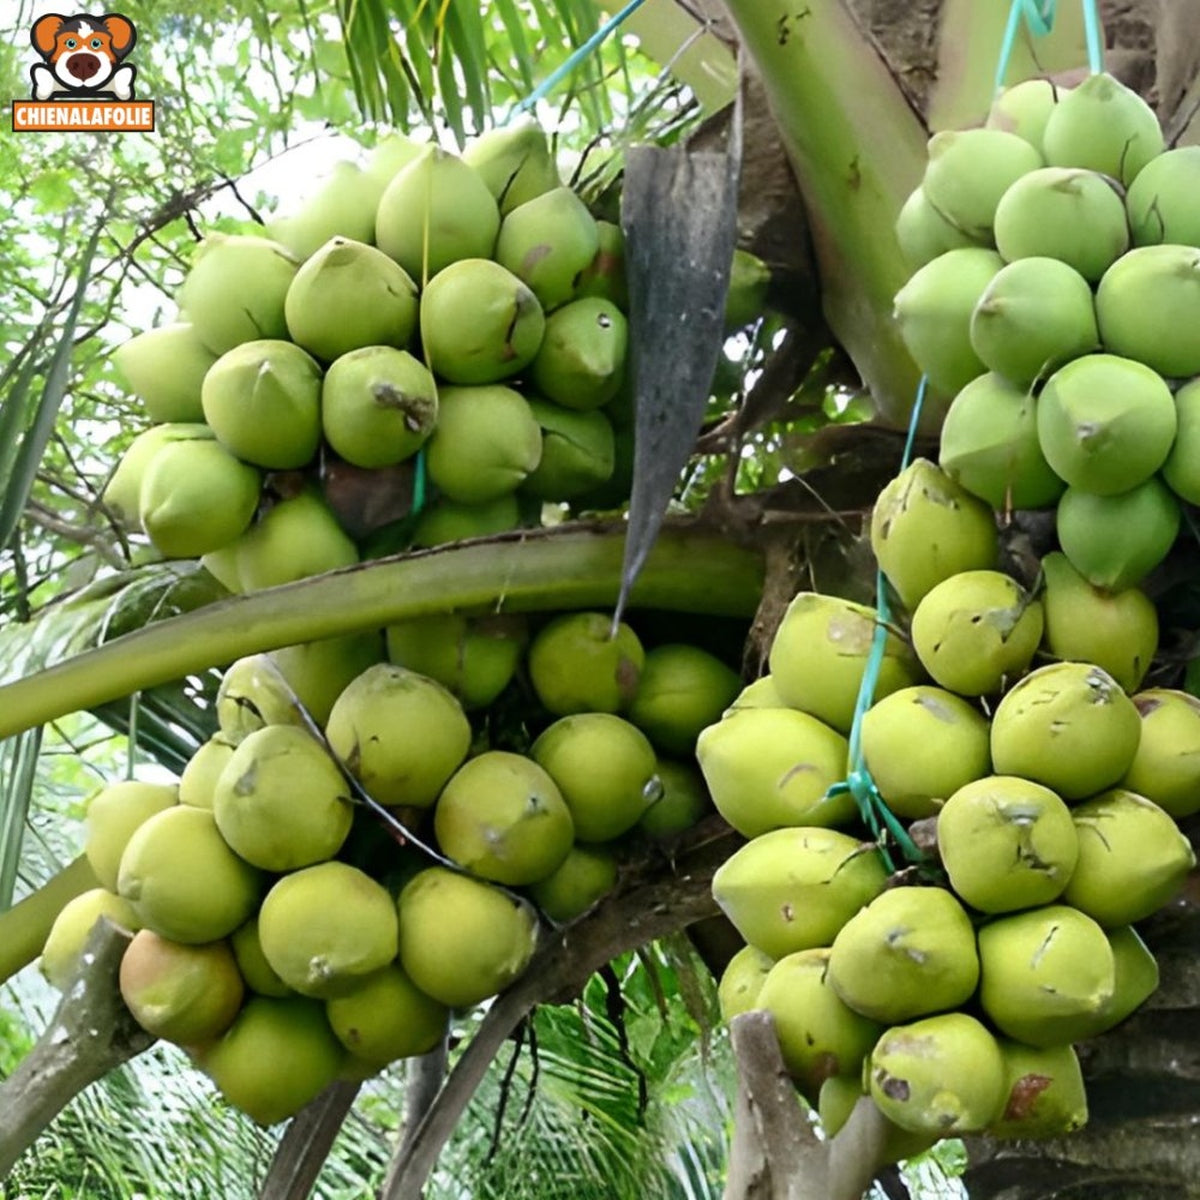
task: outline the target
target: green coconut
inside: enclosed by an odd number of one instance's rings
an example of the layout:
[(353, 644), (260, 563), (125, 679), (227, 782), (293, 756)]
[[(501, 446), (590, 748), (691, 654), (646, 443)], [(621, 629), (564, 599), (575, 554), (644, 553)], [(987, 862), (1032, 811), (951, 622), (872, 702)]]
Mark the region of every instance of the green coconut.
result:
[(729, 823), (747, 838), (784, 826), (799, 825), (833, 826), (848, 823), (858, 810), (848, 792), (830, 794), (831, 787), (845, 778), (848, 744), (842, 735), (809, 714), (786, 708), (740, 708), (700, 733), (695, 752), (716, 808)]
[(212, 811), (224, 839), (245, 860), (268, 871), (279, 873), (307, 866), (333, 857), (348, 837), (353, 817), (352, 793), (341, 772), (320, 743), (306, 730), (293, 725), (271, 725), (247, 735), (234, 751), (215, 784)]
[(358, 548), (343, 531), (325, 501), (314, 489), (307, 488), (297, 494), (274, 504), (233, 545), (237, 581), (242, 591), (252, 591), (279, 585), (358, 563)]
[(517, 670), (527, 640), (524, 617), (519, 614), (503, 614), (471, 618), (455, 613), (437, 613), (389, 626), (385, 630), (389, 660), (393, 663), (433, 679), (449, 690), (468, 711), (487, 708), (508, 685)]
[(1023, 175), (1044, 166), (1042, 155), (1025, 139), (1013, 133), (993, 128), (935, 132), (928, 145), (928, 159), (922, 186), (931, 205), (952, 224), (976, 240), (989, 240), (997, 203), (1010, 186)]
[(299, 267), (299, 261), (285, 246), (265, 238), (212, 233), (200, 245), (178, 297), (181, 308), (185, 310), (197, 337), (210, 352), (220, 355), (242, 343), (257, 339), (286, 339), (285, 298)]
[(199, 422), (204, 420), (201, 398), (201, 387), (205, 374), (218, 357), (206, 348), (189, 322), (177, 322), (143, 332), (117, 347), (113, 354), (114, 364), (129, 386), (142, 398), (149, 416), (153, 422)]
[(746, 249), (739, 247), (734, 250), (724, 308), (724, 324), (727, 332), (733, 332), (760, 318), (767, 306), (772, 279), (772, 269), (763, 259)]
[(240, 972), (247, 987), (252, 991), (260, 995), (279, 997), (295, 995), (295, 991), (281, 979), (267, 961), (262, 949), (258, 929), (258, 916), (256, 912), (252, 917), (234, 931), (229, 940)]
[(1177, 427), (1175, 440), (1162, 468), (1162, 478), (1179, 498), (1190, 504), (1200, 504), (1200, 380), (1194, 380), (1184, 384), (1176, 390), (1174, 399), (1176, 409)]
[(446, 1034), (448, 1012), (445, 1006), (420, 991), (395, 962), (362, 979), (344, 994), (326, 1001), (326, 1014), (333, 1032), (350, 1053), (373, 1066), (383, 1066), (396, 1060), (428, 1053), (439, 1045)]
[(489, 501), (478, 504), (460, 504), (442, 497), (423, 510), (412, 535), (413, 545), (417, 547), (432, 547), (479, 537), (486, 537), (518, 528), (522, 519), (517, 495), (510, 492)]
[(495, 260), (530, 286), (547, 314), (569, 300), (574, 293), (580, 278), (593, 262), (599, 249), (599, 235), (596, 222), (582, 201), (569, 187), (556, 187), (515, 207), (505, 215), (495, 242)]
[(469, 1007), (500, 992), (521, 974), (532, 956), (537, 938), (537, 917), (532, 905), (488, 883), (439, 867), (431, 867), (419, 872), (405, 885), (398, 900), (400, 965), (419, 990), (450, 1008)]
[(543, 343), (546, 322), (540, 303), (525, 283), (499, 264), (480, 257), (455, 261), (431, 278), (420, 299), (420, 329), (426, 362), (439, 377), (456, 384), (487, 384), (518, 374), (533, 361)]
[(515, 490), (539, 464), (542, 452), (541, 430), (526, 400), (519, 392), (499, 384), (439, 388), (437, 424), (425, 450), (429, 478), (448, 499), (463, 504), (482, 504)]
[(1101, 337), (1108, 351), (1136, 360), (1167, 377), (1187, 378), (1200, 372), (1200, 247), (1156, 244), (1131, 250), (1112, 265), (1101, 280), (1096, 295), (1096, 309)]
[(1126, 196), (1126, 206), (1135, 246), (1169, 243), (1196, 247), (1200, 245), (1200, 214), (1195, 203), (1195, 197), (1200, 186), (1200, 146), (1190, 145), (1169, 150), (1148, 162), (1130, 186)]
[(139, 509), (140, 488), (146, 472), (156, 452), (170, 442), (180, 440), (215, 440), (212, 431), (203, 422), (159, 424), (137, 435), (128, 446), (106, 484), (102, 494), (103, 503), (116, 521), (128, 529), (141, 528)]
[(544, 915), (552, 921), (566, 923), (584, 914), (617, 886), (618, 867), (615, 855), (604, 846), (576, 845), (571, 847), (560, 865), (547, 876), (528, 887), (528, 894)]
[(463, 151), (463, 161), (474, 169), (496, 199), (502, 216), (521, 204), (560, 186), (560, 179), (545, 131), (535, 121), (525, 120), (490, 129), (469, 141)]
[(1109, 673), (1126, 691), (1135, 692), (1150, 666), (1158, 646), (1159, 624), (1155, 605), (1141, 589), (1130, 588), (1114, 593), (1095, 587), (1084, 578), (1061, 552), (1053, 552), (1042, 559), (1043, 590), (1041, 596), (1045, 617), (1043, 648), (1058, 659), (1094, 663)]
[(861, 745), (864, 761), (878, 791), (893, 813), (901, 818), (915, 820), (935, 815), (944, 800), (964, 785), (987, 773), (990, 767), (989, 730), (985, 717), (964, 699), (948, 691), (924, 684), (892, 693), (869, 708), (861, 724)]
[(952, 395), (987, 369), (970, 343), (971, 316), (987, 286), (1004, 265), (1004, 260), (993, 250), (977, 247), (951, 249), (919, 269), (895, 296), (895, 315), (906, 347), (935, 390)]
[(541, 703), (552, 713), (559, 716), (585, 712), (617, 713), (627, 709), (636, 695), (645, 661), (645, 651), (633, 628), (620, 621), (614, 630), (611, 616), (596, 612), (563, 613), (551, 619), (534, 637), (529, 651), (528, 664), (530, 679)]
[(220, 736), (235, 747), (248, 735), (270, 725), (304, 726), (304, 716), (286, 679), (268, 655), (258, 654), (239, 658), (225, 670), (218, 689), (215, 707)]
[(1093, 585), (1116, 593), (1138, 585), (1167, 555), (1175, 541), (1181, 520), (1180, 505), (1168, 487), (1156, 475), (1127, 492), (1103, 497), (1075, 488), (1066, 489), (1056, 509), (1056, 527), (1060, 547), (1077, 571)]
[(202, 744), (189, 760), (179, 778), (179, 803), (211, 810), (216, 781), (234, 751), (234, 743), (219, 733)]
[(1079, 1130), (1087, 1123), (1088, 1112), (1086, 1092), (1078, 1057), (1071, 1045), (1033, 1047), (1005, 1038), (999, 1042), (1004, 1061), (1006, 1099), (1000, 1115), (987, 1129), (988, 1136), (1004, 1139), (1018, 1138), (1023, 1139), (1061, 1137)]
[(286, 247), (299, 259), (306, 260), (335, 236), (363, 243), (373, 243), (377, 202), (377, 194), (360, 168), (352, 162), (342, 161), (335, 164), (294, 213), (273, 220), (267, 227), (268, 235)]
[(143, 472), (138, 499), (140, 522), (157, 550), (169, 558), (195, 558), (233, 542), (248, 528), (258, 505), (261, 482), (260, 472), (237, 458), (215, 440), (180, 440), (167, 442), (156, 451)]
[(597, 224), (599, 247), (591, 263), (578, 277), (572, 298), (595, 297), (615, 303), (623, 312), (628, 312), (629, 302), (626, 274), (624, 235), (619, 225), (599, 218)]
[(1088, 354), (1060, 368), (1049, 378), (1037, 401), (1038, 440), (1049, 464), (1068, 485), (1101, 497), (1127, 492), (1151, 477), (1165, 463), (1176, 433), (1176, 413), (1171, 391), (1160, 376), (1144, 364), (1112, 354)]
[(354, 465), (366, 468), (390, 466), (412, 457), (429, 439), (437, 424), (439, 408), (437, 385), (429, 369), (409, 352), (389, 346), (367, 346), (339, 357), (328, 369), (321, 390), (321, 425), (327, 442), (338, 455)]
[(1007, 131), (1025, 139), (1038, 151), (1042, 153), (1045, 127), (1055, 106), (1068, 89), (1062, 88), (1049, 79), (1032, 78), (1005, 88), (997, 95), (988, 112), (984, 127)]
[(1060, 98), (1045, 126), (1043, 144), (1046, 161), (1052, 166), (1085, 168), (1106, 174), (1128, 186), (1134, 181), (1141, 169), (1164, 149), (1163, 133), (1153, 109), (1135, 92), (1107, 73), (1096, 73)]
[(900, 886), (884, 891), (853, 916), (836, 935), (828, 959), (829, 982), (838, 996), (855, 1012), (889, 1025), (961, 1006), (973, 995), (980, 975), (975, 943), (975, 932), (968, 914), (952, 893), (941, 887)]
[(477, 877), (513, 886), (532, 884), (550, 875), (561, 865), (573, 844), (574, 828), (570, 812), (556, 784), (546, 771), (531, 759), (508, 751), (488, 750), (469, 760), (450, 778), (437, 800), (433, 825), (442, 852)]
[(610, 480), (615, 466), (616, 443), (613, 426), (603, 411), (595, 410), (582, 412), (531, 396), (527, 402), (542, 432), (542, 454), (537, 467), (521, 484), (522, 494), (553, 502), (566, 501), (593, 491)]
[(362, 871), (344, 862), (320, 862), (285, 875), (272, 886), (263, 900), (258, 919), (258, 935), (263, 953), (272, 970), (288, 985), (300, 994), (327, 999), (347, 992), (395, 959), (398, 948), (398, 922), (395, 904), (387, 889)]
[(993, 1026), (1012, 1039), (1037, 1047), (1067, 1044), (1079, 1039), (1111, 1001), (1116, 983), (1113, 952), (1102, 928), (1091, 917), (1067, 905), (1051, 905), (999, 918), (980, 928), (978, 938), (981, 972), (979, 1002)]
[(203, 1048), (197, 1057), (200, 1067), (210, 1076), (227, 1101), (263, 1127), (287, 1119), (306, 1106), (335, 1081), (345, 1062), (346, 1052), (332, 1031), (321, 1002), (301, 997), (278, 998), (257, 996), (248, 1001), (222, 1039)]
[(401, 169), (420, 155), (424, 147), (423, 143), (416, 142), (402, 134), (392, 131), (381, 137), (372, 149), (363, 170), (364, 184), (372, 189), (376, 206), (386, 187)]
[(937, 816), (938, 853), (955, 892), (973, 908), (986, 913), (1003, 913), (1052, 903), (1064, 892), (1079, 855), (1078, 841), (1070, 810), (1059, 796), (1046, 787), (1015, 776), (990, 776), (970, 782), (951, 795)]
[(656, 771), (661, 787), (661, 794), (648, 808), (639, 820), (636, 830), (652, 839), (667, 842), (677, 838), (715, 810), (702, 774), (691, 755), (686, 762), (665, 758), (660, 755), (657, 760)]
[(1057, 259), (1040, 256), (1021, 258), (1005, 266), (990, 282), (972, 313), (970, 329), (972, 347), (986, 366), (1017, 385), (1027, 385), (1046, 377), (1057, 366), (1100, 347), (1091, 286), (1075, 269)]
[(446, 783), (467, 756), (472, 729), (457, 699), (439, 683), (393, 664), (381, 663), (367, 669), (346, 687), (333, 706), (325, 731), (332, 751), (377, 802), (391, 806), (430, 807)]
[(916, 271), (949, 250), (980, 245), (979, 241), (958, 228), (935, 208), (922, 187), (917, 187), (907, 198), (896, 220), (895, 231), (903, 257), (911, 270)]
[(736, 696), (722, 715), (723, 718), (740, 709), (747, 708), (783, 708), (787, 707), (775, 686), (773, 678), (769, 674), (761, 677), (746, 685)]
[(289, 686), (292, 693), (317, 724), (324, 727), (336, 698), (354, 678), (384, 658), (384, 644), (377, 630), (282, 647), (271, 651), (267, 656)]
[(1141, 720), (1141, 735), (1132, 764), (1121, 782), (1122, 786), (1151, 800), (1178, 821), (1200, 811), (1200, 700), (1184, 691), (1156, 688), (1132, 696)]
[(1007, 262), (1043, 255), (1070, 265), (1091, 284), (1098, 281), (1111, 264), (1129, 248), (1129, 233), (1122, 197), (1109, 178), (1094, 171), (1051, 166), (1029, 173), (1016, 182), (998, 203), (995, 220), (996, 245)]
[(207, 1042), (222, 1035), (230, 1027), (243, 1002), (244, 984), (228, 941), (222, 940), (200, 945), (183, 945), (145, 929), (136, 933), (121, 959), (118, 979), (122, 1000), (140, 1026), (155, 1036), (182, 1046)]
[(632, 829), (661, 790), (655, 773), (657, 760), (650, 743), (639, 729), (616, 715), (602, 712), (582, 712), (558, 718), (537, 737), (530, 750), (530, 757), (554, 780), (570, 813), (577, 839), (586, 842), (606, 842)]
[(480, 176), (457, 155), (434, 146), (426, 146), (394, 176), (380, 198), (376, 215), (375, 240), (380, 250), (396, 261), (419, 286), (426, 282), (451, 263), (465, 258), (490, 258), (500, 226), (500, 215), (495, 199)]
[(141, 923), (130, 902), (106, 889), (97, 887), (85, 891), (73, 897), (63, 905), (46, 935), (38, 967), (46, 980), (55, 989), (64, 992), (70, 987), (81, 965), (81, 959), (94, 926), (104, 917), (120, 928), (132, 933), (141, 928)]
[(759, 994), (767, 975), (775, 964), (775, 960), (752, 945), (746, 945), (733, 955), (722, 974), (718, 984), (718, 1002), (722, 1020), (729, 1022), (736, 1016), (756, 1008)]
[(887, 872), (874, 846), (835, 830), (813, 827), (780, 828), (756, 836), (726, 859), (713, 876), (713, 898), (747, 943), (774, 959), (802, 950), (831, 945), (841, 928), (862, 908), (882, 892), (887, 882)]
[(177, 804), (179, 791), (176, 785), (133, 780), (123, 780), (105, 785), (90, 798), (85, 815), (85, 855), (99, 883), (110, 892), (116, 892), (121, 857), (133, 833), (152, 816)]
[(878, 1107), (865, 1090), (861, 1072), (851, 1076), (831, 1076), (822, 1084), (818, 1099), (818, 1111), (822, 1127), (827, 1138), (833, 1138), (848, 1122), (857, 1105), (865, 1100), (878, 1115), (874, 1118), (884, 1125), (883, 1144), (876, 1161), (885, 1165), (913, 1158), (927, 1150), (938, 1140), (938, 1135), (917, 1133), (902, 1128), (879, 1112)]
[(1087, 662), (1061, 662), (1036, 669), (1006, 692), (993, 714), (991, 737), (993, 768), (998, 775), (1017, 775), (1044, 785), (1069, 802), (1110, 788), (1125, 776), (1134, 758), (1142, 726), (1136, 707), (1117, 682), (1104, 669)]
[(417, 287), (406, 271), (375, 246), (337, 236), (322, 245), (298, 270), (285, 298), (285, 318), (291, 340), (325, 363), (366, 346), (387, 346), (402, 349), (410, 343), (418, 321)]
[(156, 813), (135, 830), (122, 853), (116, 891), (131, 904), (143, 926), (173, 941), (195, 944), (217, 941), (235, 931), (256, 909), (261, 891), (261, 873), (238, 856), (223, 839), (211, 811), (178, 805)]
[[(776, 632), (769, 655), (771, 674), (778, 693), (787, 705), (802, 710), (844, 733), (850, 730), (861, 683), (878, 625), (876, 610), (847, 600), (812, 592), (800, 592), (792, 599)], [(909, 647), (890, 630), (886, 635), (874, 695), (877, 699), (920, 681), (920, 669)]]
[(829, 971), (831, 952), (828, 948), (815, 948), (784, 956), (770, 969), (757, 994), (756, 1007), (772, 1014), (785, 1067), (810, 1105), (815, 1103), (823, 1082), (830, 1076), (855, 1074), (883, 1030), (880, 1024), (854, 1011), (842, 1001), (831, 986)]
[(942, 423), (939, 464), (947, 475), (966, 490), (999, 511), (1042, 508), (1054, 504), (1066, 486), (1048, 465), (1037, 438), (1036, 401), (1030, 390), (1016, 386), (999, 374), (987, 373), (967, 384), (954, 399)]
[(998, 1117), (1005, 1100), (1005, 1075), (1003, 1055), (995, 1037), (979, 1020), (965, 1013), (943, 1013), (887, 1030), (872, 1049), (865, 1071), (872, 1098), (886, 1117), (906, 1130), (941, 1137), (984, 1130)]
[(668, 643), (653, 648), (646, 654), (636, 692), (628, 712), (629, 719), (646, 733), (654, 745), (662, 752), (689, 755), (694, 751), (696, 739), (703, 729), (717, 721), (741, 688), (741, 677), (717, 657), (700, 647), (682, 643)]
[(1072, 814), (1078, 832), (1079, 860), (1064, 894), (1064, 900), (1093, 918), (1103, 927), (1114, 928), (1144, 919), (1173, 899), (1196, 863), (1195, 852), (1170, 815), (1147, 798), (1117, 787), (1076, 806)]
[(1026, 670), (1042, 638), (1043, 608), (1016, 580), (999, 571), (965, 571), (941, 582), (926, 595), (912, 616), (912, 642), (924, 668), (940, 686), (964, 696), (982, 696), (998, 691), (1004, 682)]
[(306, 466), (316, 454), (321, 432), (321, 369), (315, 360), (299, 346), (285, 340), (259, 340), (247, 342), (223, 354), (205, 376), (202, 395), (205, 418), (222, 445), (241, 460), (270, 469), (291, 469)]
[(564, 304), (547, 318), (544, 337), (529, 370), (530, 383), (538, 392), (566, 407), (589, 412), (604, 405), (615, 397), (624, 376), (628, 338), (627, 321), (614, 302), (586, 296)]
[(876, 501), (871, 520), (870, 539), (878, 564), (903, 602), (911, 611), (934, 586), (962, 571), (987, 568), (996, 564), (998, 541), (995, 521), (990, 506), (966, 491), (939, 467), (919, 457), (884, 487)]
[(1105, 931), (1114, 959), (1115, 984), (1112, 997), (1087, 1025), (1083, 1037), (1095, 1036), (1117, 1026), (1135, 1012), (1157, 989), (1159, 982), (1159, 969), (1156, 960), (1136, 930), (1130, 925)]

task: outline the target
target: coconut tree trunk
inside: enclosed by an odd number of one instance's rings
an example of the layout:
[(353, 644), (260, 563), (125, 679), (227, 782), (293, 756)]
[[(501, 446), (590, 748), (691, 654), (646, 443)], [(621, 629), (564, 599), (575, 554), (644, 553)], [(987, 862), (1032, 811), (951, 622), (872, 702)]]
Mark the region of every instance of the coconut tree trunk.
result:
[[(760, 76), (805, 205), (825, 319), (887, 418), (903, 415), (914, 372), (890, 324), (890, 293), (905, 274), (890, 227), (901, 199), (920, 177), (924, 137), (932, 130), (978, 124), (994, 93), (998, 49), (1009, 5), (966, 0), (724, 0), (724, 8)], [(1147, 1200), (1200, 1197), (1200, 936), (1200, 881), (1194, 876), (1188, 893), (1141, 929), (1161, 965), (1161, 988), (1142, 1010), (1115, 1031), (1080, 1047), (1092, 1113), (1086, 1130), (1069, 1138), (1035, 1143), (972, 1139), (966, 1181), (972, 1200)], [(1107, 0), (1099, 5), (1106, 33), (1106, 68), (1155, 104), (1170, 145), (1200, 142), (1200, 0)], [(1040, 72), (1057, 73), (1086, 65), (1081, 6), (1063, 2), (1051, 37), (1017, 44), (1007, 77), (1010, 83)], [(820, 1148), (802, 1148), (790, 1137), (777, 1146), (778, 1166), (806, 1153), (818, 1173)], [(788, 1196), (786, 1189), (770, 1190), (759, 1173), (737, 1196)]]

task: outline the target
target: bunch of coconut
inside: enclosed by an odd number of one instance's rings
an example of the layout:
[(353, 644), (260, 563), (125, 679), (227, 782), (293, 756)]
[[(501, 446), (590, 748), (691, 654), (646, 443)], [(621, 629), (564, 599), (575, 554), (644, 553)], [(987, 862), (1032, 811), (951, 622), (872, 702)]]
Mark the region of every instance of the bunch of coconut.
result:
[[(698, 741), (698, 758), (718, 811), (750, 840), (716, 872), (713, 895), (747, 942), (720, 982), (725, 1017), (756, 1007), (773, 1013), (787, 1067), (832, 1134), (861, 1095), (868, 1094), (889, 1121), (888, 1157), (907, 1158), (941, 1137), (980, 1132), (1002, 1137), (1059, 1137), (1086, 1122), (1086, 1096), (1073, 1044), (1123, 1022), (1157, 987), (1157, 965), (1134, 927), (1176, 896), (1197, 859), (1177, 822), (1200, 810), (1200, 703), (1183, 691), (1139, 688), (1158, 644), (1155, 608), (1137, 588), (1115, 595), (1091, 585), (1059, 551), (1044, 558), (1040, 593), (1001, 569), (994, 512), (929, 461), (918, 460), (884, 490), (873, 514), (871, 540), (881, 566), (911, 616), (911, 630), (880, 626), (876, 610), (830, 596), (804, 592), (794, 598), (773, 640), (769, 675), (751, 686)], [(924, 858), (890, 875), (843, 782), (847, 779), (857, 697), (873, 641), (883, 627), (886, 640), (871, 704), (856, 731), (866, 769), (883, 803), (929, 847)]]
[(1030, 80), (1000, 95), (984, 128), (938, 133), (931, 139), (925, 176), (897, 219), (897, 238), (915, 273), (896, 297), (896, 314), (904, 340), (936, 393), (950, 402), (942, 433), (940, 463), (955, 480), (999, 510), (1055, 508), (1059, 542), (1072, 565), (1093, 584), (1117, 591), (1141, 581), (1166, 555), (1178, 534), (1181, 502), (1200, 502), (1200, 248), (1200, 220), (1194, 199), (1200, 180), (1200, 147), (1166, 150), (1156, 115), (1138, 95), (1108, 75), (1096, 74), (1071, 91), (1042, 80)]
[[(107, 506), (169, 558), (199, 558), (233, 591), (255, 590), (353, 563), (372, 551), (372, 535), (389, 526), (388, 549), (435, 544), (539, 522), (543, 503), (582, 502), (611, 480), (618, 456), (616, 424), (630, 444), (628, 406), (613, 405), (625, 376), (626, 330), (622, 240), (619, 227), (595, 219), (575, 192), (562, 184), (544, 132), (525, 125), (486, 133), (468, 145), (461, 156), (394, 135), (378, 145), (363, 168), (344, 161), (296, 213), (267, 225), (264, 236), (210, 234), (198, 248), (178, 297), (178, 320), (134, 337), (115, 351), (116, 367), (155, 425), (136, 439), (105, 490)], [(413, 506), (417, 454), (423, 455), (431, 502), (405, 523)]]
[[(646, 649), (632, 628), (599, 612), (551, 616), (531, 635), (523, 617), (435, 617), (239, 660), (225, 672), (217, 702), (218, 732), (192, 757), (176, 786), (124, 781), (103, 789), (89, 804), (87, 854), (101, 886), (68, 904), (48, 936), (41, 967), (53, 985), (68, 987), (85, 939), (101, 913), (135, 933), (121, 964), (121, 991), (132, 1015), (148, 1032), (184, 1047), (230, 1103), (264, 1126), (289, 1117), (336, 1078), (370, 1076), (397, 1059), (427, 1052), (441, 1041), (452, 1018), (506, 988), (529, 964), (541, 928), (576, 920), (615, 887), (621, 860), (683, 833), (713, 809), (693, 756), (696, 737), (736, 696), (742, 681), (731, 668), (700, 646), (668, 642)], [(508, 688), (527, 695), (525, 743), (495, 733), (490, 711)], [(419, 839), (408, 844), (364, 801), (368, 796)]]

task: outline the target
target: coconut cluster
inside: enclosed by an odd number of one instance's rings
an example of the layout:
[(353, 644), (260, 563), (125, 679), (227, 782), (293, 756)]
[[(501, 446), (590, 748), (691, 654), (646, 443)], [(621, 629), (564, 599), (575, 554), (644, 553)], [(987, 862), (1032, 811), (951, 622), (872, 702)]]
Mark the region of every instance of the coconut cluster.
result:
[[(920, 269), (896, 300), (905, 339), (934, 386), (954, 398), (941, 439), (941, 465), (919, 458), (881, 491), (870, 520), (870, 544), (901, 610), (874, 668), (874, 697), (857, 730), (864, 768), (883, 802), (926, 846), (923, 861), (890, 877), (846, 786), (857, 699), (880, 621), (875, 609), (812, 592), (794, 597), (771, 644), (770, 674), (751, 685), (698, 741), (697, 755), (716, 807), (749, 841), (716, 872), (713, 895), (745, 940), (719, 985), (725, 1017), (756, 1007), (772, 1012), (788, 1070), (831, 1134), (865, 1093), (888, 1120), (887, 1159), (906, 1158), (945, 1136), (983, 1132), (999, 1137), (1060, 1137), (1087, 1121), (1087, 1099), (1074, 1046), (1123, 1022), (1157, 988), (1158, 968), (1135, 926), (1177, 895), (1197, 859), (1178, 822), (1200, 811), (1200, 702), (1183, 691), (1142, 686), (1159, 644), (1158, 613), (1137, 584), (1168, 550), (1178, 518), (1177, 479), (1189, 458), (1188, 397), (1200, 360), (1161, 352), (1199, 343), (1179, 316), (1200, 264), (1182, 179), (1200, 169), (1195, 151), (1163, 152), (1157, 121), (1137, 96), (1100, 75), (1066, 94), (1036, 80), (1001, 96), (986, 128), (934, 137), (926, 178), (899, 218), (900, 238)], [(1059, 549), (1044, 555), (1032, 579), (1004, 569), (996, 515), (1058, 503)], [(1139, 513), (1171, 512), (1162, 532)]]
[(940, 463), (956, 482), (998, 509), (1055, 508), (1058, 539), (1071, 564), (1093, 584), (1115, 591), (1137, 584), (1165, 558), (1180, 528), (1180, 504), (1200, 501), (1200, 242), (1194, 197), (1200, 180), (1200, 147), (1166, 150), (1155, 114), (1136, 93), (1102, 73), (1069, 91), (1035, 79), (1000, 96), (984, 128), (938, 133), (931, 139), (925, 176), (897, 219), (897, 236), (915, 274), (896, 296), (896, 315), (906, 344), (936, 392), (951, 400), (942, 431)]
[[(135, 933), (121, 963), (120, 983), (127, 1006), (146, 1031), (185, 1047), (230, 1103), (264, 1126), (287, 1118), (337, 1078), (365, 1078), (399, 1058), (425, 1053), (441, 1041), (454, 1011), (469, 1008), (505, 989), (529, 964), (541, 925), (573, 921), (615, 887), (620, 863), (649, 842), (674, 839), (713, 809), (693, 756), (698, 732), (718, 717), (742, 686), (739, 675), (710, 653), (686, 642), (645, 646), (630, 626), (593, 611), (548, 618), (530, 637), (524, 617), (434, 616), (359, 635), (248, 657), (227, 669), (217, 699), (218, 732), (196, 752), (175, 786), (123, 781), (104, 788), (89, 804), (86, 854), (101, 885), (67, 905), (47, 937), (41, 969), (55, 986), (68, 987), (89, 929), (102, 913)], [(363, 792), (397, 816), (439, 859), (410, 844), (402, 849), (361, 799)], [(492, 720), (501, 694), (523, 708), (522, 741)]]
[(169, 558), (199, 558), (232, 591), (255, 590), (357, 562), (382, 524), (400, 525), (412, 505), (414, 456), (423, 451), (434, 500), (388, 544), (425, 546), (539, 522), (543, 501), (615, 505), (627, 496), (632, 433), (628, 405), (620, 403), (627, 343), (622, 237), (619, 227), (596, 219), (560, 178), (543, 131), (528, 124), (481, 135), (459, 155), (393, 135), (379, 144), (363, 168), (345, 161), (295, 214), (269, 223), (263, 236), (212, 234), (200, 245), (178, 296), (178, 320), (136, 336), (115, 351), (116, 367), (155, 424), (135, 440), (105, 490), (108, 507)]
[[(874, 843), (865, 838), (854, 799), (843, 790), (855, 702), (878, 621), (873, 609), (831, 596), (803, 592), (793, 599), (773, 642), (769, 675), (751, 685), (698, 741), (698, 759), (718, 811), (750, 840), (716, 872), (713, 895), (748, 944), (731, 962), (719, 986), (724, 1016), (762, 1007), (774, 1015), (785, 1064), (832, 1134), (867, 1093), (889, 1120), (888, 1157), (907, 1158), (942, 1137), (979, 1132), (1005, 1137), (1059, 1136), (1086, 1122), (1086, 1098), (1073, 1044), (1124, 1021), (1157, 987), (1157, 966), (1134, 926), (1174, 897), (1197, 860), (1177, 821), (1200, 810), (1200, 703), (1182, 691), (1137, 688), (1154, 650), (1153, 607), (1146, 601), (1140, 631), (1127, 600), (1095, 590), (1058, 552), (1045, 561), (1047, 589), (1040, 599), (997, 568), (995, 536), (977, 537), (992, 513), (931, 464), (919, 460), (896, 483), (909, 500), (903, 519), (914, 547), (927, 547), (906, 579), (912, 634), (888, 633), (873, 702), (860, 726), (864, 762), (884, 802), (901, 821), (933, 823), (937, 847), (919, 878), (906, 871), (890, 879)], [(968, 569), (944, 551), (955, 524), (985, 547)], [(1048, 632), (1066, 615), (1076, 657), (1061, 659)], [(1093, 659), (1108, 661), (1127, 683), (1123, 685)], [(956, 501), (928, 497), (938, 487)]]

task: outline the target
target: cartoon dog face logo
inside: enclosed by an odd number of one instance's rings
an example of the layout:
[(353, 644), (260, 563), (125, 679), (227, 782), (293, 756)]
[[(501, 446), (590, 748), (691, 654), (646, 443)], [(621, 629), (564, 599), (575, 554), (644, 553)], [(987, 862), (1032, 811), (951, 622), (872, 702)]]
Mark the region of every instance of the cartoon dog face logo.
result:
[(136, 29), (129, 20), (117, 14), (106, 14), (96, 17), (78, 15), (68, 18), (58, 14), (47, 14), (34, 22), (30, 41), (44, 61), (31, 67), (34, 100), (47, 100), (57, 95), (92, 97), (109, 96), (126, 102), (134, 98), (133, 85), (136, 67), (122, 62), (136, 42)]

